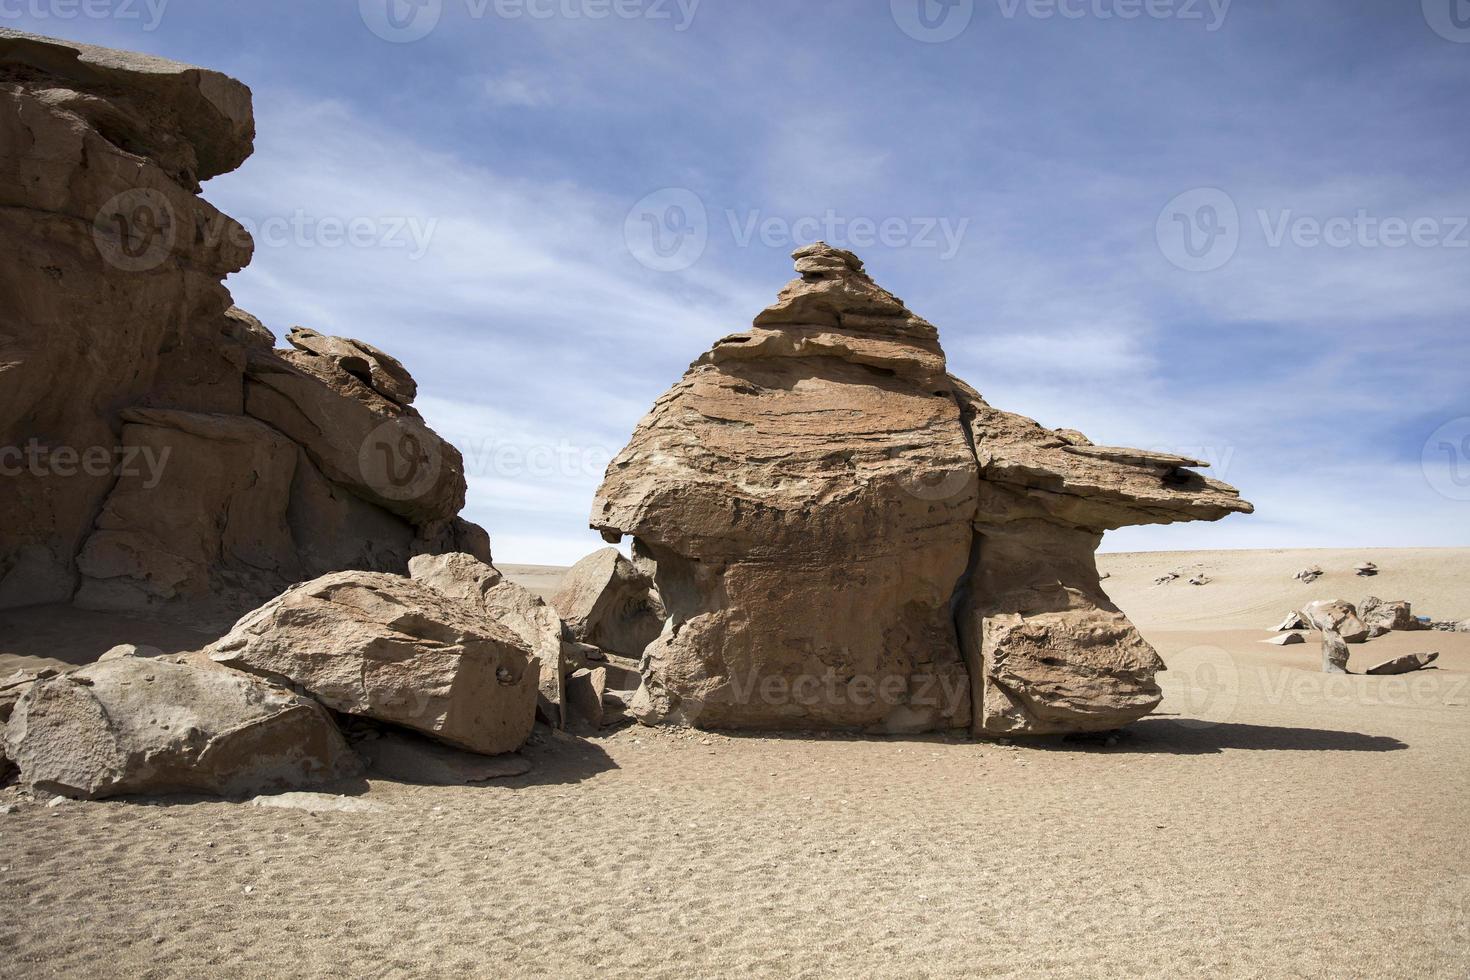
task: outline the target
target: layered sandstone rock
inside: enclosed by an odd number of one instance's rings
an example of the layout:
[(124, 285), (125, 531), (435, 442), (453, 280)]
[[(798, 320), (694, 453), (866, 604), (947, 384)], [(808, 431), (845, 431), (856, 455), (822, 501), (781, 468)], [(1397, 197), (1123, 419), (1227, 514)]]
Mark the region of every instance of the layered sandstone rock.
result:
[(259, 321), (234, 307), (221, 280), (248, 264), (253, 246), (244, 228), (199, 197), (200, 182), (236, 168), (251, 154), (254, 128), (249, 88), (219, 73), (175, 62), (0, 30), (0, 243), (6, 254), (0, 276), (0, 460), (7, 489), (0, 500), (0, 608), (60, 601), (222, 627), (293, 582), (343, 568), (402, 572), (414, 553), (463, 550), (490, 559), (485, 532), (457, 519), (466, 491), (460, 455), (430, 431), (411, 405), (417, 388), (402, 364), (372, 346), (297, 328), (283, 351)]
[(593, 506), (592, 525), (613, 541), (632, 534), (635, 557), (652, 570), (670, 623), (646, 651), (635, 712), (644, 720), (739, 728), (843, 728), (896, 732), (966, 727), (985, 734), (1102, 730), (1133, 720), (1157, 706), (1159, 658), (1102, 591), (1093, 554), (1104, 530), (1134, 524), (1218, 518), (1250, 509), (1233, 488), (1191, 472), (1197, 461), (1165, 454), (1095, 446), (1072, 430), (1048, 430), (1029, 419), (992, 409), (973, 389), (949, 375), (936, 330), (871, 280), (856, 255), (818, 243), (795, 252), (798, 276), (746, 332), (719, 340), (656, 405), (609, 467)]
[(333, 710), (413, 729), (447, 744), (488, 755), (517, 750), (530, 733), (534, 720), (540, 670), (532, 647), (509, 629), (467, 602), (450, 597), (421, 582), (383, 573), (337, 572), (293, 588), (242, 618), (230, 633), (209, 648), (209, 657), (216, 663), (296, 685)]
[(308, 786), (357, 774), (362, 767), (323, 708), (314, 701), (263, 681), (234, 671), (131, 657), (96, 664), (68, 674), (34, 682), (13, 710), (6, 735), (6, 752), (19, 767), (23, 781), (35, 790), (88, 799), (127, 794), (189, 792), (235, 795)]

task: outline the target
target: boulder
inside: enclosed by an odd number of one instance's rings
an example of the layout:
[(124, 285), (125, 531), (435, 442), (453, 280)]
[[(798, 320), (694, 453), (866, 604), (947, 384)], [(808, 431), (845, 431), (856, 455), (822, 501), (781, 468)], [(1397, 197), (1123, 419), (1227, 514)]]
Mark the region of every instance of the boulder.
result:
[(530, 733), (534, 721), (539, 667), (529, 643), (467, 602), (451, 598), (421, 582), (382, 573), (340, 571), (294, 587), (243, 618), (207, 651), (214, 662), (297, 685), (333, 710), (413, 729), (447, 744), (488, 755), (517, 750)]
[(1074, 430), (1054, 430), (988, 405), (978, 392), (948, 374), (936, 329), (875, 283), (853, 253), (818, 243), (794, 252), (798, 276), (747, 331), (718, 341), (654, 407), (610, 466), (594, 500), (591, 523), (610, 542), (631, 534), (637, 567), (651, 571), (669, 623), (644, 651), (642, 684), (630, 708), (641, 721), (755, 729), (820, 728), (902, 733), (967, 727), (982, 735), (1111, 729), (1152, 711), (1161, 697), (1153, 677), (1163, 663), (1102, 590), (1093, 554), (1105, 530), (1131, 524), (1219, 518), (1251, 509), (1232, 488), (1191, 471), (1200, 462), (1172, 454), (1094, 445)]
[(1283, 633), (1268, 639), (1260, 641), (1261, 642), (1279, 646), (1283, 646), (1304, 643), (1306, 638), (1301, 634), (1293, 632)]
[(497, 569), (469, 554), (455, 553), (444, 555), (424, 555), (413, 558), (409, 564), (410, 576), (449, 597), (467, 602), (492, 620), (509, 629), (534, 653), (539, 665), (539, 686), (538, 709), (547, 723), (560, 728), (564, 723), (566, 659), (564, 653), (563, 624), (556, 611), (534, 593), (505, 579)]
[(1370, 628), (1381, 628), (1384, 632), (1417, 630), (1422, 628), (1422, 623), (1413, 615), (1411, 604), (1406, 601), (1385, 601), (1370, 595), (1358, 605), (1357, 609), (1360, 620)]
[(21, 464), (0, 495), (0, 608), (65, 603), (220, 629), (294, 582), (343, 568), (403, 572), (413, 553), (450, 549), (490, 554), (484, 532), (456, 519), (465, 491), (458, 454), (425, 427), (410, 404), (417, 388), (403, 365), (370, 345), (299, 328), (289, 335), (291, 350), (273, 351), (274, 337), (260, 321), (235, 306), (222, 280), (247, 265), (254, 247), (247, 230), (200, 197), (200, 182), (236, 168), (252, 151), (254, 122), (249, 88), (223, 75), (189, 65), (0, 29), (0, 282), (0, 446), (21, 451)]
[(1376, 575), (1378, 571), (1376, 564), (1369, 562), (1364, 562), (1355, 566), (1355, 574), (1364, 577), (1370, 577)]
[(1309, 584), (1315, 581), (1323, 575), (1323, 571), (1320, 566), (1312, 566), (1297, 572), (1293, 577), (1297, 580)]
[(7, 752), (32, 790), (89, 799), (128, 794), (195, 792), (230, 796), (313, 785), (354, 775), (362, 768), (328, 715), (318, 703), (260, 679), (233, 671), (125, 657), (35, 683), (16, 706), (7, 729)]
[(566, 574), (551, 603), (565, 623), (569, 634), (575, 640), (625, 657), (638, 658), (663, 629), (664, 613), (652, 580), (615, 548), (604, 548), (580, 560)]
[(1322, 631), (1323, 673), (1346, 674), (1350, 654), (1343, 636), (1335, 630), (1329, 628)]
[(1369, 637), (1369, 630), (1360, 619), (1354, 606), (1342, 600), (1317, 600), (1303, 607), (1301, 614), (1311, 628), (1325, 632), (1333, 631), (1341, 635), (1342, 639), (1350, 643), (1364, 643)]
[(1439, 658), (1438, 652), (1429, 652), (1404, 655), (1372, 666), (1365, 673), (1369, 675), (1395, 675), (1407, 673), (1423, 669)]

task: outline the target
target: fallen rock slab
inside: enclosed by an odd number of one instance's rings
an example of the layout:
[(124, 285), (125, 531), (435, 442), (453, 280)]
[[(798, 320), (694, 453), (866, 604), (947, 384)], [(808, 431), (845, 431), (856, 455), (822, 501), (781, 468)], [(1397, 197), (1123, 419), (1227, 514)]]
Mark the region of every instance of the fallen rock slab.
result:
[(337, 572), (293, 588), (241, 619), (232, 631), (208, 649), (214, 662), (297, 685), (334, 710), (406, 727), (452, 745), (488, 755), (514, 751), (526, 740), (534, 722), (540, 663), (523, 639), (465, 601), (453, 599), (422, 583), (385, 573)]
[(1264, 643), (1281, 646), (1305, 643), (1305, 637), (1299, 633), (1291, 632), (1293, 633), (1284, 633), (1274, 637), (1260, 641)]
[(31, 790), (88, 799), (130, 794), (193, 792), (230, 796), (309, 786), (358, 774), (362, 767), (325, 710), (316, 702), (255, 677), (233, 671), (127, 657), (36, 682), (15, 707), (6, 733), (6, 750)]
[(344, 813), (357, 813), (378, 812), (384, 809), (381, 805), (371, 801), (344, 796), (315, 792), (289, 792), (278, 794), (257, 796), (250, 801), (251, 805), (258, 808), (301, 810), (313, 813), (337, 812)]
[(1439, 658), (1438, 652), (1410, 654), (1389, 660), (1370, 667), (1365, 673), (1371, 675), (1396, 675), (1412, 672), (1423, 669)]
[(518, 755), (484, 756), (461, 751), (409, 733), (386, 732), (378, 737), (358, 743), (357, 749), (367, 762), (371, 774), (396, 781), (424, 785), (448, 786), (479, 783), (495, 779), (524, 775), (532, 770), (532, 762)]

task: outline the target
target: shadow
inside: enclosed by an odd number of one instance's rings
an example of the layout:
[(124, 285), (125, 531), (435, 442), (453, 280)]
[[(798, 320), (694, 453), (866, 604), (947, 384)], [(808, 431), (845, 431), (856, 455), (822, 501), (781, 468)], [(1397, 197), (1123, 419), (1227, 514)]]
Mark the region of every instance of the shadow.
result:
[(194, 630), (186, 626), (116, 614), (79, 609), (69, 605), (46, 605), (0, 611), (0, 676), (19, 669), (63, 665), (78, 666), (92, 663), (114, 646), (126, 643), (156, 647), (166, 654), (182, 653), (200, 649), (219, 638), (222, 632)]
[(496, 780), (494, 784), (517, 787), (576, 784), (600, 774), (620, 768), (608, 753), (594, 741), (563, 731), (553, 730), (538, 723), (533, 739), (518, 753), (532, 763), (531, 772), (521, 776)]
[[(1226, 722), (1217, 724), (1157, 717), (1142, 719), (1119, 732), (1103, 733), (1095, 737), (1046, 740), (1016, 738), (1015, 744), (1050, 751), (1094, 751), (1184, 755), (1215, 754), (1228, 750), (1348, 752), (1386, 752), (1408, 749), (1408, 744), (1392, 737), (1322, 729), (1283, 727)], [(1116, 739), (1112, 745), (1102, 735)]]
[(358, 797), (368, 793), (371, 787), (367, 779), (361, 775), (329, 782), (293, 788), (265, 789), (257, 793), (245, 795), (214, 795), (195, 791), (171, 792), (159, 792), (144, 794), (125, 794), (106, 797), (95, 802), (100, 804), (123, 803), (135, 806), (164, 808), (189, 807), (210, 804), (248, 805), (255, 798), (281, 795), (289, 793), (311, 793), (332, 796)]

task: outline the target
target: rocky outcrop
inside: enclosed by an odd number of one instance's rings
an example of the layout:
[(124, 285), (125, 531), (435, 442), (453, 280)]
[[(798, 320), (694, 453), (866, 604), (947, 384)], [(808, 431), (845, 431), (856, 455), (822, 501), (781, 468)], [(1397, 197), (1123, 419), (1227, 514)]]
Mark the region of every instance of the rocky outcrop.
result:
[(540, 666), (529, 643), (467, 602), (451, 598), (421, 582), (382, 573), (340, 571), (292, 588), (241, 619), (231, 632), (208, 649), (214, 662), (293, 684), (336, 711), (409, 728), (451, 745), (487, 755), (515, 751), (525, 741), (534, 723)]
[(1366, 642), (1369, 638), (1369, 629), (1360, 619), (1356, 608), (1350, 603), (1340, 600), (1317, 600), (1303, 607), (1301, 614), (1311, 628), (1325, 632), (1331, 631), (1340, 635), (1345, 642), (1352, 643)]
[(291, 583), (343, 568), (403, 572), (414, 553), (463, 550), (490, 559), (485, 532), (457, 519), (466, 491), (460, 455), (430, 431), (411, 405), (417, 388), (402, 364), (368, 344), (293, 329), (283, 351), (261, 322), (234, 307), (222, 279), (247, 265), (254, 247), (244, 228), (199, 197), (200, 182), (237, 168), (252, 152), (254, 126), (249, 88), (219, 73), (154, 58), (0, 30), (0, 240), (7, 255), (0, 277), (0, 462), (7, 488), (0, 503), (0, 608), (61, 602), (221, 628)]
[(1157, 706), (1159, 658), (1103, 592), (1093, 556), (1104, 530), (1126, 525), (1217, 518), (1251, 509), (1232, 488), (1191, 471), (1199, 462), (1170, 454), (1096, 446), (1073, 430), (1054, 430), (990, 407), (976, 391), (948, 374), (936, 330), (871, 280), (856, 255), (818, 243), (795, 252), (798, 277), (745, 333), (723, 338), (658, 402), (611, 464), (594, 501), (591, 524), (612, 542), (629, 533), (640, 565), (652, 569), (669, 624), (646, 650), (635, 712), (641, 719), (735, 728), (840, 728), (900, 732), (969, 727), (981, 735), (1111, 729)]
[(583, 558), (567, 572), (551, 602), (574, 640), (622, 656), (637, 659), (663, 629), (664, 611), (651, 579), (615, 548), (605, 548)]
[(317, 702), (235, 671), (130, 657), (94, 665), (32, 684), (13, 710), (6, 736), (6, 752), (20, 769), (22, 781), (35, 790), (88, 799), (120, 795), (183, 792), (235, 795), (308, 786), (357, 774), (362, 767), (327, 714)]

